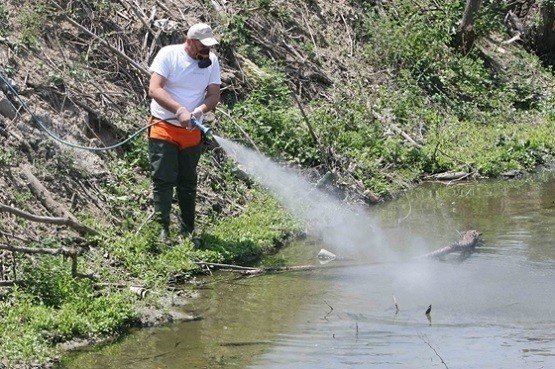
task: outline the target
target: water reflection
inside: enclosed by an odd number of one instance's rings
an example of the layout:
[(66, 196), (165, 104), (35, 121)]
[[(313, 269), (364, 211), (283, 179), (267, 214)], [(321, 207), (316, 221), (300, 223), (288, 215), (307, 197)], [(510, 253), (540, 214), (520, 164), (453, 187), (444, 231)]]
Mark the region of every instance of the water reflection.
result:
[[(552, 284), (554, 276), (552, 266), (527, 264), (516, 261), (494, 265), (492, 257), (477, 257), (463, 264), (444, 264), (422, 265), (415, 264), (379, 265), (332, 271), (333, 288), (326, 291), (323, 298), (334, 310), (324, 321), (314, 320), (299, 323), (294, 330), (282, 336), (272, 350), (259, 358), (250, 368), (366, 368), (370, 365), (381, 368), (417, 368), (442, 366), (440, 357), (435, 353), (434, 348), (451, 368), (522, 368), (533, 362), (549, 367), (555, 363), (555, 328)], [(311, 312), (323, 309), (325, 304), (320, 301), (304, 307), (298, 316), (309, 316)], [(424, 313), (429, 304), (433, 305), (429, 321)], [(396, 312), (391, 294), (396, 296), (400, 311)]]
[[(202, 296), (184, 309), (202, 314), (204, 320), (138, 332), (119, 343), (98, 351), (79, 355), (67, 368), (188, 368), (249, 368), (254, 369), (375, 368), (546, 368), (555, 367), (555, 246), (555, 176), (543, 172), (535, 178), (521, 181), (489, 181), (462, 183), (457, 185), (427, 184), (398, 200), (370, 210), (379, 216), (383, 231), (379, 241), (392, 251), (385, 260), (377, 250), (362, 249), (363, 261), (354, 249), (344, 256), (345, 250), (329, 250), (349, 260), (340, 266), (334, 261), (317, 271), (280, 274), (237, 280), (227, 277), (203, 291)], [(457, 231), (476, 229), (483, 233), (485, 242), (478, 252), (463, 262), (428, 262), (414, 257), (458, 241)], [(297, 264), (317, 263), (315, 258), (322, 245), (308, 243), (287, 248), (281, 257)], [(424, 313), (431, 303), (430, 320)]]
[(201, 297), (185, 307), (185, 311), (201, 315), (203, 319), (198, 321), (175, 324), (161, 328), (141, 330), (119, 343), (100, 350), (94, 350), (80, 354), (77, 358), (65, 364), (65, 368), (131, 368), (135, 369), (150, 368), (244, 368), (252, 359), (270, 347), (278, 334), (295, 324), (296, 307), (301, 305), (322, 293), (322, 289), (313, 285), (313, 282), (321, 283), (307, 275), (297, 274), (282, 274), (236, 280), (233, 276), (225, 275), (216, 283), (211, 283), (201, 292)]

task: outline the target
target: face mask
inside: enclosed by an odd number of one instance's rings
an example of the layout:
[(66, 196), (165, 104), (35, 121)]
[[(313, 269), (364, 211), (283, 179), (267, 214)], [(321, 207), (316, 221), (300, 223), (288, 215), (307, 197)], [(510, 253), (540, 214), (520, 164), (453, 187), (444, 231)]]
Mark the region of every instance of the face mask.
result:
[(209, 56), (210, 52), (210, 48), (205, 47), (200, 50), (197, 54), (198, 64), (199, 68), (203, 69), (209, 67), (212, 63)]

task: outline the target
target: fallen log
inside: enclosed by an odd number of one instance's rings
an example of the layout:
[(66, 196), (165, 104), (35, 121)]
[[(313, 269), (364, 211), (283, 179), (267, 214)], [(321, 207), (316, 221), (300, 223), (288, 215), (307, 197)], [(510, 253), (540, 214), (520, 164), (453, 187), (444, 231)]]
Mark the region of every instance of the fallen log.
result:
[(14, 246), (10, 244), (6, 244), (0, 243), (0, 250), (4, 250), (9, 251), (13, 253), (21, 253), (31, 255), (38, 254), (55, 256), (57, 255), (61, 255), (71, 260), (71, 268), (72, 276), (82, 278), (97, 279), (93, 276), (88, 274), (79, 273), (77, 270), (77, 265), (78, 263), (77, 258), (84, 250), (73, 247), (61, 247), (56, 249), (52, 248), (28, 247), (22, 247)]
[(216, 263), (202, 262), (196, 262), (196, 264), (202, 267), (215, 268), (220, 270), (224, 270), (231, 271), (238, 274), (247, 275), (255, 275), (272, 272), (299, 271), (313, 270), (319, 267), (318, 265), (305, 265), (293, 266), (271, 267), (248, 267), (236, 265)]
[(246, 267), (235, 265), (207, 263), (196, 263), (199, 265), (216, 268), (221, 271), (229, 271), (242, 276), (256, 276), (268, 273), (295, 272), (306, 271), (311, 271), (330, 268), (346, 268), (378, 264), (375, 262), (342, 262), (340, 261), (336, 264), (319, 264), (297, 265), (291, 266), (269, 267)]
[(448, 171), (450, 172), (439, 173), (431, 176), (429, 177), (440, 181), (448, 181), (461, 180), (466, 178), (472, 175), (472, 173), (464, 172), (458, 172)]
[(318, 268), (322, 268), (322, 266), (314, 265), (297, 265), (299, 266), (294, 266), (272, 267), (258, 268), (250, 270), (234, 270), (235, 273), (243, 275), (248, 275), (252, 276), (267, 273), (286, 272), (305, 271), (309, 271), (314, 270)]
[[(464, 232), (462, 240), (427, 254), (423, 257), (441, 259), (450, 253), (459, 252), (463, 257), (468, 255), (474, 251), (476, 247), (481, 241), (481, 233), (475, 230), (469, 230)], [(297, 266), (272, 267), (266, 268), (251, 268), (244, 270), (234, 270), (235, 273), (246, 275), (255, 275), (272, 272), (284, 272), (309, 271), (321, 268), (328, 268), (331, 266), (315, 265), (301, 265)], [(356, 262), (354, 263), (340, 263), (330, 267), (349, 267), (372, 264), (367, 262), (365, 263)], [(333, 260), (337, 257), (332, 253), (333, 257), (329, 259), (329, 261)], [(319, 256), (321, 255), (324, 250), (321, 250)]]
[(215, 263), (200, 261), (199, 262), (195, 262), (195, 264), (201, 267), (216, 268), (231, 270), (249, 270), (247, 271), (259, 270), (259, 268), (253, 267), (248, 267), (236, 265), (229, 264)]
[[(58, 217), (53, 220), (47, 221), (50, 223), (60, 223), (59, 217), (65, 219), (62, 223), (72, 228), (81, 234), (99, 235), (99, 232), (80, 223), (72, 213), (62, 205), (53, 199), (49, 192), (33, 174), (29, 165), (24, 165), (22, 170), (21, 175), (28, 180), (28, 185), (31, 191), (50, 212)], [(8, 211), (18, 216), (24, 216), (28, 219), (36, 221), (45, 221), (47, 218), (39, 218), (29, 214), (25, 214), (22, 212), (12, 208), (7, 207), (3, 207), (2, 211)]]
[(426, 254), (425, 257), (430, 258), (441, 259), (450, 253), (459, 252), (462, 254), (468, 254), (474, 251), (476, 247), (481, 241), (481, 233), (475, 230), (469, 230), (464, 232), (463, 236), (461, 241), (456, 242), (450, 245)]
[(0, 204), (0, 212), (7, 212), (17, 216), (31, 221), (50, 224), (67, 226), (81, 233), (85, 233), (94, 234), (98, 235), (98, 232), (77, 222), (73, 219), (66, 217), (52, 217), (38, 216), (13, 207), (4, 204)]

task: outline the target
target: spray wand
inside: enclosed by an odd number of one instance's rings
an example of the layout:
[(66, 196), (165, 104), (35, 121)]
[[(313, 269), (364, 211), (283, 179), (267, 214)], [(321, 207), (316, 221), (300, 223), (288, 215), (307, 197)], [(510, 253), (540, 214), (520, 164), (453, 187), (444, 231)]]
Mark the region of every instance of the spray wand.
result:
[(213, 140), (213, 133), (211, 129), (203, 125), (200, 120), (194, 117), (191, 117), (191, 122), (193, 125), (194, 126), (198, 127), (204, 135), (208, 140)]

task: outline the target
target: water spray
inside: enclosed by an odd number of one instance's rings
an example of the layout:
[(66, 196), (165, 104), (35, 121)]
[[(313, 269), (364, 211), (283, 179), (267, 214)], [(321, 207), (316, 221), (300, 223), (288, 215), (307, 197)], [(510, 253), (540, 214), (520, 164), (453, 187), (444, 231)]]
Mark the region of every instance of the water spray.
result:
[(334, 175), (331, 170), (325, 174), (316, 186), (308, 181), (302, 172), (290, 167), (283, 166), (258, 152), (218, 136), (218, 143), (230, 157), (234, 159), (244, 172), (252, 179), (272, 193), (281, 204), (287, 210), (308, 227), (309, 231), (324, 245), (332, 250), (322, 250), (318, 259), (323, 263), (344, 258), (337, 255), (348, 255), (352, 258), (364, 258), (366, 255), (375, 259), (377, 254), (383, 260), (392, 259), (396, 256), (391, 251), (383, 240), (383, 236), (377, 220), (365, 207), (354, 205), (349, 205), (325, 190), (327, 183), (333, 180)]

